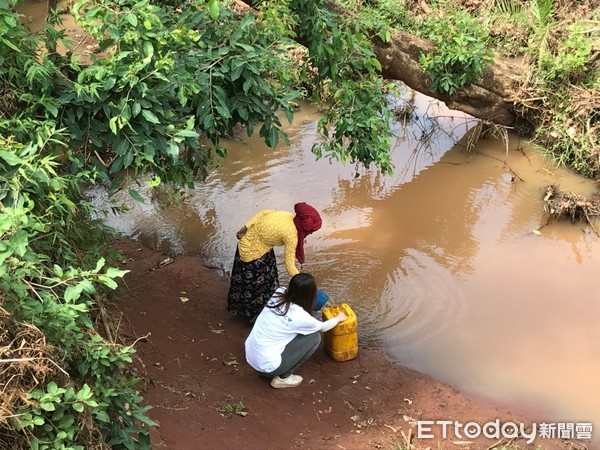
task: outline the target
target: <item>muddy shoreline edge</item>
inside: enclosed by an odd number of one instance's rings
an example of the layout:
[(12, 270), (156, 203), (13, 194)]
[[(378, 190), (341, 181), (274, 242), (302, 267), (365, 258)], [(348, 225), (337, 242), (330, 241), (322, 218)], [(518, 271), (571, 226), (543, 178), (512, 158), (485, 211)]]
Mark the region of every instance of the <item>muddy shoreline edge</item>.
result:
[(249, 330), (248, 325), (228, 314), (225, 309), (228, 284), (227, 277), (207, 266), (200, 256), (177, 256), (169, 264), (160, 265), (169, 256), (150, 249), (133, 239), (125, 238), (113, 243), (113, 247), (123, 252), (121, 268), (130, 270), (114, 297), (114, 315), (120, 322), (122, 336), (129, 345), (142, 336), (148, 336), (136, 344), (138, 370), (143, 379), (139, 386), (146, 403), (153, 406), (147, 414), (160, 425), (151, 431), (153, 449), (169, 448), (173, 450), (254, 448), (258, 449), (319, 448), (408, 448), (487, 449), (509, 445), (511, 449), (524, 448), (563, 449), (570, 448), (593, 449), (588, 442), (538, 438), (528, 445), (525, 438), (509, 439), (467, 438), (433, 424), (430, 431), (421, 427), (421, 433), (427, 437), (419, 439), (418, 421), (449, 420), (464, 424), (471, 422), (482, 424), (497, 421), (530, 424), (530, 420), (500, 409), (491, 403), (471, 398), (453, 387), (427, 375), (392, 362), (382, 349), (361, 347), (356, 360), (339, 363), (333, 362), (321, 347), (299, 371), (306, 381), (299, 388), (275, 391), (244, 362), (243, 342)]

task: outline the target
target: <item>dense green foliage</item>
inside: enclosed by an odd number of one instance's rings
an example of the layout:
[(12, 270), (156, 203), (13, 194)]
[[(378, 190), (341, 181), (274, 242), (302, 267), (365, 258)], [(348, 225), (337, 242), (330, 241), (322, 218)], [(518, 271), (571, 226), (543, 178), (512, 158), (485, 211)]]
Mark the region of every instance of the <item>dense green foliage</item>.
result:
[[(132, 166), (138, 174), (150, 169), (162, 179), (182, 183), (190, 181), (189, 174), (206, 173), (212, 147), (222, 156), (226, 150), (218, 143), (221, 136), (231, 136), (235, 125), (242, 123), (250, 135), (260, 122), (260, 134), (270, 146), (276, 146), (280, 138), (285, 138), (277, 112), (281, 108), (291, 121), (293, 100), (299, 96), (297, 92), (286, 89), (274, 55), (277, 35), (263, 32), (252, 14), (237, 19), (228, 10), (222, 10), (214, 20), (208, 9), (186, 8), (178, 15), (167, 6), (160, 7), (145, 0), (132, 4), (101, 0), (96, 3), (77, 4), (75, 11), (81, 22), (99, 42), (100, 51), (106, 50), (108, 55), (97, 58), (78, 74), (74, 87), (61, 96), (61, 100), (69, 105), (62, 121), (72, 135), (81, 139), (75, 143), (79, 147), (86, 145), (86, 154), (99, 169), (103, 164), (92, 156), (97, 152), (113, 173)], [(200, 140), (199, 131), (207, 137), (209, 144)]]
[[(74, 5), (74, 14), (82, 25), (97, 41), (100, 54), (89, 63), (52, 54), (42, 59), (31, 57), (39, 44), (20, 27), (13, 27), (3, 41), (20, 50), (9, 48), (5, 67), (19, 67), (23, 72), (12, 79), (26, 82), (29, 91), (13, 103), (6, 102), (3, 108), (13, 120), (34, 117), (57, 121), (57, 128), (66, 128), (69, 146), (78, 162), (77, 168), (93, 169), (96, 176), (106, 181), (125, 168), (137, 174), (151, 171), (162, 180), (184, 184), (207, 172), (213, 149), (222, 157), (226, 152), (219, 142), (221, 136), (231, 136), (236, 125), (243, 125), (250, 135), (256, 126), (268, 145), (273, 147), (286, 138), (277, 112), (282, 111), (290, 122), (293, 117), (294, 102), (301, 94), (290, 88), (290, 78), (280, 60), (295, 29), (312, 30), (309, 61), (318, 69), (318, 84), (331, 83), (329, 88), (371, 92), (367, 112), (380, 117), (377, 123), (370, 124), (368, 133), (331, 122), (322, 124), (322, 130), (335, 125), (334, 137), (323, 142), (315, 152), (369, 166), (374, 161), (385, 173), (391, 170), (388, 156), (389, 130), (378, 71), (380, 67), (360, 30), (348, 24), (339, 25), (335, 17), (316, 2), (278, 5), (286, 9), (291, 22), (283, 25), (281, 20), (256, 21), (254, 14), (238, 16), (223, 8), (195, 8), (190, 5), (177, 14), (172, 6), (151, 4), (146, 0), (136, 2), (100, 0)], [(357, 114), (360, 100), (332, 104), (332, 120)], [(61, 33), (46, 27), (48, 48), (55, 48)], [(24, 87), (8, 83), (5, 91), (20, 93)], [(361, 124), (363, 117), (355, 117), (355, 124)], [(13, 13), (10, 20), (15, 23), (18, 19)], [(379, 133), (370, 133), (374, 126)]]
[(431, 80), (430, 88), (433, 93), (437, 91), (453, 94), (459, 89), (476, 81), (480, 78), (486, 65), (492, 61), (493, 54), (490, 50), (490, 37), (487, 29), (469, 14), (457, 9), (448, 10), (442, 15), (432, 15), (425, 17), (420, 17), (409, 11), (405, 3), (397, 0), (380, 0), (370, 1), (363, 5), (355, 1), (347, 0), (340, 3), (357, 12), (367, 28), (380, 35), (389, 28), (399, 28), (431, 40), (434, 45), (433, 51), (421, 55), (420, 64)]
[(316, 84), (316, 98), (322, 98), (324, 91), (328, 91), (331, 99), (330, 108), (326, 109), (318, 127), (325, 139), (325, 143), (313, 145), (313, 152), (319, 157), (325, 154), (332, 158), (355, 163), (360, 162), (368, 166), (373, 162), (385, 173), (391, 173), (392, 169), (390, 154), (390, 114), (384, 94), (386, 87), (379, 74), (381, 66), (375, 55), (367, 38), (367, 31), (360, 28), (359, 24), (354, 21), (341, 21), (334, 14), (323, 7), (322, 2), (310, 2), (298, 1), (290, 3), (295, 14), (299, 38), (307, 44), (311, 65), (318, 71), (314, 80)]
[(489, 49), (490, 42), (489, 33), (473, 18), (469, 14), (458, 11), (450, 20), (435, 20), (429, 19), (422, 25), (427, 31), (427, 35), (434, 44), (434, 51), (422, 55), (420, 61), (423, 68), (428, 74), (431, 81), (430, 88), (432, 92), (441, 91), (453, 95), (459, 89), (479, 80), (486, 65), (492, 61), (492, 53)]
[(580, 0), (574, 3), (562, 3), (551, 0), (496, 0), (488, 2), (438, 0), (427, 3), (427, 8), (406, 0), (343, 0), (343, 4), (357, 14), (365, 25), (379, 33), (386, 27), (403, 29), (419, 36), (430, 39), (434, 45), (433, 51), (421, 55), (421, 64), (430, 81), (431, 90), (453, 94), (462, 87), (477, 81), (493, 53), (504, 57), (518, 57), (521, 62), (521, 90), (509, 100), (514, 103), (517, 114), (531, 124), (535, 130), (534, 140), (557, 165), (566, 165), (589, 177), (600, 178), (600, 94), (600, 60), (598, 56), (600, 37), (597, 24), (600, 19), (600, 9), (594, 1)]
[[(54, 349), (55, 365), (71, 377), (67, 378), (58, 373), (59, 379), (38, 386), (28, 393), (24, 393), (16, 403), (4, 407), (14, 409), (13, 429), (20, 431), (34, 449), (85, 448), (91, 436), (99, 431), (117, 448), (148, 447), (148, 426), (153, 423), (143, 415), (147, 408), (140, 405), (141, 399), (133, 388), (135, 379), (127, 368), (134, 350), (106, 342), (94, 329), (93, 318), (98, 296), (117, 287), (115, 279), (123, 276), (125, 272), (107, 265), (99, 250), (106, 237), (104, 227), (90, 220), (89, 205), (80, 198), (78, 183), (81, 177), (61, 176), (57, 171), (59, 165), (52, 151), (63, 147), (59, 134), (40, 122), (31, 140), (24, 145), (13, 138), (0, 138), (0, 199), (3, 203), (0, 218), (0, 288), (3, 306), (19, 321), (32, 324), (41, 330)], [(24, 127), (16, 130), (17, 135), (28, 131)], [(84, 417), (94, 418), (93, 426)]]
[[(313, 148), (316, 155), (369, 166), (373, 163), (384, 173), (391, 172), (389, 114), (385, 104), (385, 88), (378, 74), (380, 69), (366, 36), (356, 23), (341, 20), (318, 2), (274, 2), (255, 13), (235, 14), (215, 0), (194, 3), (171, 1), (92, 0), (73, 4), (72, 14), (97, 43), (96, 52), (86, 58), (76, 55), (54, 12), (40, 34), (30, 34), (15, 11), (15, 0), (0, 0), (0, 304), (21, 327), (35, 326), (42, 332), (52, 356), (35, 357), (48, 363), (31, 376), (22, 375), (22, 391), (3, 407), (14, 416), (2, 425), (10, 431), (1, 435), (0, 444), (13, 448), (149, 448), (149, 420), (136, 387), (137, 379), (130, 365), (135, 350), (112, 341), (108, 331), (97, 332), (97, 324), (108, 294), (126, 272), (110, 266), (118, 257), (104, 247), (111, 233), (92, 217), (91, 206), (79, 187), (100, 182), (118, 189), (124, 172), (135, 176), (151, 172), (153, 184), (191, 185), (208, 173), (212, 159), (227, 153), (220, 140), (233, 135), (241, 125), (251, 135), (257, 130), (271, 148), (287, 140), (281, 119), (293, 120), (294, 101), (304, 96), (329, 102), (319, 126), (324, 139)], [(287, 52), (296, 45), (291, 38), (304, 39), (309, 50), (294, 62)]]

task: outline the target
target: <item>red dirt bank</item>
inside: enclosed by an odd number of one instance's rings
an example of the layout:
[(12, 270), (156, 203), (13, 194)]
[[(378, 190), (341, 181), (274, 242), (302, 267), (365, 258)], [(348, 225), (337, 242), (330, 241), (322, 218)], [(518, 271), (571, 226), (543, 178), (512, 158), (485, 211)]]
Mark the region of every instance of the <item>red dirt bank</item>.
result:
[[(152, 448), (175, 450), (216, 449), (367, 449), (372, 448), (405, 449), (410, 435), (413, 448), (475, 449), (501, 448), (500, 439), (460, 439), (451, 432), (445, 440), (436, 427), (434, 439), (416, 439), (416, 420), (456, 420), (465, 423), (472, 421), (481, 424), (496, 420), (530, 423), (526, 418), (520, 418), (469, 398), (447, 385), (419, 372), (391, 363), (377, 349), (361, 348), (356, 360), (340, 363), (333, 362), (321, 348), (298, 371), (306, 380), (299, 388), (274, 390), (245, 363), (243, 344), (250, 326), (227, 314), (225, 306), (229, 280), (218, 271), (205, 267), (200, 257), (182, 256), (159, 269), (160, 264), (167, 256), (150, 250), (135, 242), (125, 240), (115, 245), (126, 255), (122, 267), (129, 270), (122, 288), (117, 293), (115, 305), (122, 313), (121, 332), (128, 343), (147, 335), (136, 344), (144, 381), (141, 385), (145, 401), (153, 406), (148, 415), (161, 425), (152, 431)], [(521, 438), (510, 443), (521, 448), (565, 449), (574, 447), (566, 441), (539, 439), (528, 447)], [(246, 410), (228, 416), (226, 409), (242, 405)]]

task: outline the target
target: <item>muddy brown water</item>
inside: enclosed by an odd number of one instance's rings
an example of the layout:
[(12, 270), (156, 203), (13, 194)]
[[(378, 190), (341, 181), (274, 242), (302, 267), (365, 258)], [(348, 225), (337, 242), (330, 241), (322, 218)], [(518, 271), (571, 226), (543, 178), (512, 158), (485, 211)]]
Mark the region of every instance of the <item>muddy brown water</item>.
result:
[[(393, 144), (394, 175), (387, 177), (359, 169), (326, 159), (316, 160), (310, 149), (316, 138), (317, 109), (306, 105), (297, 113), (294, 124), (288, 128), (291, 144), (269, 150), (260, 139), (243, 134), (227, 142), (228, 156), (195, 190), (185, 192), (183, 203), (166, 205), (173, 198), (153, 191), (143, 183), (137, 188), (147, 200), (143, 205), (129, 199), (125, 191), (112, 195), (112, 202), (128, 204), (129, 212), (105, 217), (110, 226), (168, 254), (198, 254), (227, 274), (230, 269), (236, 245), (235, 232), (253, 213), (264, 208), (291, 210), (295, 202), (306, 201), (322, 211), (324, 227), (307, 240), (305, 270), (314, 274), (325, 291), (337, 302), (348, 302), (358, 315), (360, 343), (382, 346), (395, 361), (436, 377), (477, 398), (488, 400), (537, 421), (600, 424), (600, 240), (588, 224), (555, 223), (547, 225), (541, 202), (544, 188), (550, 184), (587, 196), (596, 190), (593, 183), (567, 170), (555, 168), (530, 145), (512, 136), (508, 147), (491, 140), (480, 141), (473, 152), (465, 152), (466, 133), (477, 122), (461, 113), (452, 112), (427, 97), (415, 95), (415, 111), (420, 118), (406, 126), (395, 124), (396, 139)], [(107, 207), (107, 193), (97, 190), (91, 193), (98, 211)]]

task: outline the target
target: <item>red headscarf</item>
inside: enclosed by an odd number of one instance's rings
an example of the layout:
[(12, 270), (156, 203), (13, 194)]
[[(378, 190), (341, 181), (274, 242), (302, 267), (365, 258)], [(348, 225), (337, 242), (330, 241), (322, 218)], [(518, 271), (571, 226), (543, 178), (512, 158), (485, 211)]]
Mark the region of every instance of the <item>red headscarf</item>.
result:
[(306, 203), (302, 202), (294, 205), (294, 210), (296, 214), (293, 220), (298, 232), (298, 242), (296, 248), (296, 258), (300, 264), (303, 264), (305, 259), (304, 254), (304, 248), (303, 248), (305, 237), (315, 231), (321, 228), (322, 222), (321, 218), (316, 209)]

